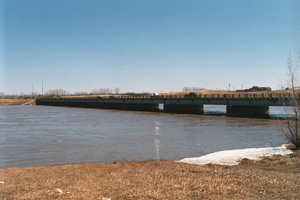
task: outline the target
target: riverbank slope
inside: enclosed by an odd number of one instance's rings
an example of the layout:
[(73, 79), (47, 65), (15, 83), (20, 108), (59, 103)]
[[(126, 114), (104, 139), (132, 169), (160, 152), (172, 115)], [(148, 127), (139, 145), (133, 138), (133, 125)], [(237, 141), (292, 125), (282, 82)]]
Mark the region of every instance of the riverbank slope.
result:
[(0, 99), (0, 106), (4, 106), (19, 105), (35, 105), (35, 99)]
[(203, 166), (167, 161), (128, 162), (108, 164), (93, 163), (85, 164), (78, 164), (55, 166), (31, 167), (27, 167), (0, 169), (0, 199), (7, 199), (113, 199), (207, 199), (299, 199), (300, 195), (300, 150), (294, 150), (294, 153), (286, 156), (277, 156), (267, 157), (260, 161), (243, 160), (240, 165), (236, 166), (207, 165)]

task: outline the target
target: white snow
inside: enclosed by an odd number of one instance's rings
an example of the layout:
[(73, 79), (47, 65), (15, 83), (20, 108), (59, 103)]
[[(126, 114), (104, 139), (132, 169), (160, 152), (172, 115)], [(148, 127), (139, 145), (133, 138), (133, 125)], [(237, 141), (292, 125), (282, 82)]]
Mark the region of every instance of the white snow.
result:
[(287, 149), (285, 144), (280, 147), (276, 147), (256, 148), (241, 149), (235, 150), (230, 150), (217, 152), (205, 155), (205, 156), (198, 157), (192, 158), (185, 158), (177, 162), (182, 162), (186, 163), (193, 164), (203, 165), (211, 163), (211, 164), (230, 165), (238, 165), (242, 159), (246, 158), (252, 160), (260, 160), (262, 156), (283, 155), (292, 154), (293, 152), (292, 151)]
[(64, 193), (63, 192), (60, 188), (56, 188), (56, 191), (60, 193)]

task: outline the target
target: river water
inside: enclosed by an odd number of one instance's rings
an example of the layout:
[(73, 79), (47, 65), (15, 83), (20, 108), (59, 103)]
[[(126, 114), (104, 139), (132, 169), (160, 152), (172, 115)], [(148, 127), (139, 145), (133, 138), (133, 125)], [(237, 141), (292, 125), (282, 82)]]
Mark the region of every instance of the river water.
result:
[[(232, 118), (221, 115), (225, 113), (225, 106), (205, 106), (205, 115), (187, 115), (141, 112), (109, 110), (78, 108), (39, 106), (0, 106), (0, 168), (27, 166), (34, 166), (55, 165), (73, 163), (85, 163), (92, 162), (111, 163), (115, 161), (177, 160), (189, 157), (197, 157), (217, 151), (258, 147), (280, 146), (287, 142), (280, 129), (282, 120), (270, 119)], [(284, 112), (282, 108), (271, 107), (270, 112), (272, 117), (282, 116)], [(214, 113), (222, 116), (207, 115)]]

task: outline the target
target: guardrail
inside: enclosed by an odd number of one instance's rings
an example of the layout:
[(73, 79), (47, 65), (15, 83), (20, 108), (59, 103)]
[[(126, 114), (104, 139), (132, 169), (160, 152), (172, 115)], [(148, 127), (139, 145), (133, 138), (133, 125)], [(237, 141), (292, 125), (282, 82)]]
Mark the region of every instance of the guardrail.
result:
[[(93, 99), (97, 99), (101, 100), (102, 99), (106, 100), (125, 99), (123, 100), (130, 99), (162, 99), (223, 99), (221, 100), (228, 99), (260, 99), (268, 100), (275, 99), (285, 99), (287, 100), (292, 98), (292, 93), (233, 93), (229, 94), (200, 94), (196, 96), (178, 95), (166, 95), (152, 96), (148, 95), (138, 96), (116, 95), (107, 96), (79, 97), (47, 97), (41, 97), (37, 99), (75, 99), (80, 100)], [(298, 94), (297, 95), (297, 99), (300, 99), (300, 93)]]

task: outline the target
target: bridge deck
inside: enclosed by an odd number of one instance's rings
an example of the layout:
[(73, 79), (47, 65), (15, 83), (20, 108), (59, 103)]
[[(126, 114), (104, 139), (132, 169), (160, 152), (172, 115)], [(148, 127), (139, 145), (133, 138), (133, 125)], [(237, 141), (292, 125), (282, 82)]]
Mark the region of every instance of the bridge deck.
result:
[(58, 98), (40, 98), (36, 101), (45, 102), (75, 102), (98, 103), (114, 103), (121, 104), (119, 103), (138, 104), (172, 104), (195, 105), (202, 105), (206, 104), (219, 105), (242, 106), (290, 106), (291, 93), (238, 93), (234, 94), (201, 94), (196, 97), (187, 97), (183, 95), (166, 95), (156, 96), (152, 97), (148, 95), (142, 96), (121, 96), (123, 95), (115, 96), (90, 97), (80, 98), (74, 97), (64, 98), (66, 97)]

